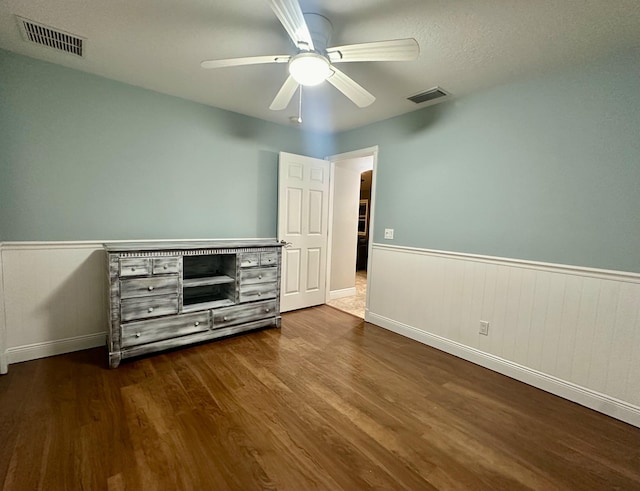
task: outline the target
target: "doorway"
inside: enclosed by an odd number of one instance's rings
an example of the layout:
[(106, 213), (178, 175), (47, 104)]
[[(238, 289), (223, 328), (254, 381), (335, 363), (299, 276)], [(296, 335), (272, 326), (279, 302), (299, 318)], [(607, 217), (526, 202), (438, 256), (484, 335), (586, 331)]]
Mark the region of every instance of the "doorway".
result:
[(330, 217), (331, 225), (330, 229), (327, 288), (327, 304), (362, 318), (366, 318), (366, 296), (368, 280), (369, 249), (372, 236), (374, 187), (374, 171), (377, 154), (377, 146), (367, 149), (338, 155), (330, 158), (332, 165)]

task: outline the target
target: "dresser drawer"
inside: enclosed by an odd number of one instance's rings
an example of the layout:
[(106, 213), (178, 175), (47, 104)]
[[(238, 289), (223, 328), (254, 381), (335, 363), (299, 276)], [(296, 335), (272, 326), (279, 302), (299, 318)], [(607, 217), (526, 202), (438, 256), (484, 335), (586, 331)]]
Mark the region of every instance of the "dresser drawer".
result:
[(271, 252), (262, 252), (260, 255), (260, 265), (263, 266), (272, 266), (277, 264), (277, 256), (278, 258), (277, 252), (273, 251), (269, 251)]
[(178, 294), (179, 285), (177, 276), (172, 277), (154, 277), (122, 280), (120, 283), (121, 296), (123, 299), (127, 298), (148, 296), (151, 295)]
[(277, 280), (277, 268), (248, 268), (240, 271), (240, 284), (245, 285), (257, 283), (261, 283), (274, 282)]
[(159, 319), (129, 323), (122, 325), (122, 343), (123, 347), (129, 347), (172, 338), (209, 330), (210, 326), (210, 322), (209, 311), (204, 312), (175, 316)]
[(178, 295), (166, 295), (164, 296), (150, 296), (138, 298), (123, 299), (121, 302), (121, 320), (124, 322), (132, 320), (148, 318), (178, 313)]
[(149, 258), (124, 258), (120, 260), (120, 277), (137, 276), (143, 276), (151, 274), (151, 262)]
[(240, 263), (240, 268), (246, 268), (259, 266), (260, 262), (260, 253), (239, 253)]
[(230, 325), (248, 322), (270, 317), (276, 315), (276, 301), (258, 302), (248, 306), (238, 306), (225, 308), (214, 310), (214, 316), (213, 327), (218, 328)]
[(278, 291), (277, 293), (276, 283), (255, 283), (257, 284), (241, 285), (240, 289), (239, 299), (240, 303), (267, 299), (276, 298)]
[(169, 274), (174, 274), (180, 272), (180, 262), (181, 258), (177, 257), (163, 257), (161, 258), (153, 258), (152, 267), (152, 272), (154, 275)]

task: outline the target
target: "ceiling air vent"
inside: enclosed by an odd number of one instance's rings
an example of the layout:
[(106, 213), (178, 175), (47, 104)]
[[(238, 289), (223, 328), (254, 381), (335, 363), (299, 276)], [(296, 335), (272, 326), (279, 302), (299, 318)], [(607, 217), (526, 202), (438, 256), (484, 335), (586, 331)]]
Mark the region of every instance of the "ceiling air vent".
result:
[(449, 94), (442, 89), (438, 87), (433, 88), (428, 90), (407, 98), (409, 100), (417, 104), (423, 103), (448, 96)]
[(17, 16), (19, 26), (25, 40), (49, 47), (61, 51), (82, 57), (84, 53), (84, 39), (78, 36)]

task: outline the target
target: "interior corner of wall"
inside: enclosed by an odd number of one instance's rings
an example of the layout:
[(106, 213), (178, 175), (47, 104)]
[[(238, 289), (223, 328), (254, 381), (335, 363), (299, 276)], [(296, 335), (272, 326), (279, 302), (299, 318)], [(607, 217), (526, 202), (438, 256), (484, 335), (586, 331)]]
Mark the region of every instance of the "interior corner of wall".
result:
[(4, 288), (3, 269), (2, 252), (3, 242), (0, 242), (0, 374), (6, 374), (8, 370), (8, 356), (6, 350), (6, 333)]

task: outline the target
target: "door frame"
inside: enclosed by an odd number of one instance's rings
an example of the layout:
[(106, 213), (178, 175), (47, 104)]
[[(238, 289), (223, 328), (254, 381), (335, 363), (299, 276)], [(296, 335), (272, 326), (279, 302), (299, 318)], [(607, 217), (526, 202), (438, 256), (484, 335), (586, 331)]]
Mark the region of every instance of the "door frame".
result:
[(377, 165), (379, 148), (377, 144), (374, 146), (338, 154), (326, 157), (326, 160), (330, 161), (329, 208), (328, 239), (326, 268), (327, 270), (325, 296), (325, 303), (330, 297), (331, 270), (333, 227), (334, 201), (335, 193), (335, 168), (336, 162), (344, 160), (366, 157), (372, 157), (373, 161), (372, 181), (371, 190), (371, 197), (369, 205), (369, 237), (367, 247), (368, 251), (367, 258), (367, 289), (365, 303), (365, 321), (367, 320), (369, 309), (369, 301), (372, 266), (372, 248), (374, 231), (374, 222), (376, 190), (377, 174)]

